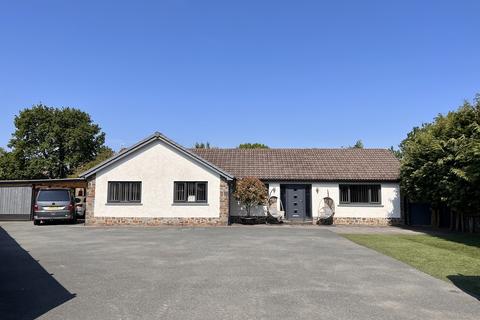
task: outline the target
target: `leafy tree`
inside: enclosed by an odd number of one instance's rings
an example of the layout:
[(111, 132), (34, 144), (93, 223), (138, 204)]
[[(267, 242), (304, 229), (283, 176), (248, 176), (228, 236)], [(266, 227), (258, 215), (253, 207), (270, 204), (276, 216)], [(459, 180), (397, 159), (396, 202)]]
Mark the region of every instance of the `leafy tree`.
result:
[(267, 145), (260, 143), (243, 143), (238, 146), (239, 149), (268, 149), (269, 147)]
[(395, 149), (392, 145), (389, 149), (399, 161), (400, 160), (402, 159), (402, 154), (401, 150), (397, 149)]
[(254, 206), (260, 205), (265, 203), (268, 196), (268, 192), (266, 187), (258, 178), (252, 177), (246, 177), (237, 181), (236, 185), (236, 189), (234, 193), (234, 197), (238, 200), (245, 206), (247, 213), (247, 217), (250, 217), (251, 208)]
[(63, 178), (72, 173), (75, 168), (90, 161), (94, 160), (102, 149), (105, 139), (105, 135), (97, 124), (93, 123), (89, 115), (75, 108), (53, 108), (40, 104), (28, 109), (24, 109), (15, 118), (14, 123), (16, 129), (12, 136), (9, 145), (15, 166), (9, 169), (10, 174), (7, 178), (14, 179), (53, 178)]
[(354, 148), (358, 149), (362, 149), (364, 148), (364, 144), (363, 144), (362, 140), (357, 140), (354, 145), (349, 148), (351, 148), (356, 149)]
[(446, 115), (438, 115), (433, 122), (414, 128), (400, 146), (402, 154), (401, 177), (401, 183), (404, 191), (412, 200), (429, 202), (433, 205), (432, 224), (438, 225), (438, 207), (445, 205), (460, 215), (467, 214), (480, 214), (480, 100), (478, 95), (473, 104), (466, 102), (456, 111), (450, 112)]
[(2, 148), (0, 148), (0, 180), (13, 179), (15, 178), (15, 173), (17, 169), (17, 166), (14, 158), (13, 157), (12, 153), (6, 151)]
[(95, 159), (76, 168), (75, 169), (69, 176), (70, 177), (77, 177), (82, 173), (92, 168), (111, 157), (115, 154), (113, 150), (111, 148), (107, 147), (102, 147), (99, 152)]
[(194, 147), (197, 149), (210, 149), (211, 147), (209, 142), (204, 143), (202, 142), (196, 142)]

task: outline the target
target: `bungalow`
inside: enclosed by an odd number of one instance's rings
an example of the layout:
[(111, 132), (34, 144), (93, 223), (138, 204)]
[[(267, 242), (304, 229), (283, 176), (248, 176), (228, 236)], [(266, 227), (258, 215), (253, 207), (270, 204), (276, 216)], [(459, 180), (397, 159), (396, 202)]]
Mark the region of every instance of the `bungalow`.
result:
[[(80, 175), (87, 180), (87, 201), (86, 224), (191, 225), (225, 225), (246, 212), (233, 196), (236, 179), (248, 176), (258, 177), (267, 185), (269, 196), (279, 199), (274, 205), (280, 211), (284, 211), (286, 220), (308, 221), (317, 216), (325, 196), (331, 197), (336, 202), (335, 223), (388, 225), (401, 222), (399, 179), (399, 163), (389, 150), (379, 149), (186, 149), (160, 133), (156, 133)], [(263, 208), (256, 208), (256, 214), (265, 215)]]

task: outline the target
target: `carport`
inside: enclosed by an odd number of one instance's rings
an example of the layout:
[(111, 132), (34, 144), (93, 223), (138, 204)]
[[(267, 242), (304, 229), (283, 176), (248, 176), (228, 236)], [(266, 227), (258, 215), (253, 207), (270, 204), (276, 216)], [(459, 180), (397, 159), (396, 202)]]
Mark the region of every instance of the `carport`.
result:
[(81, 189), (84, 195), (87, 183), (84, 179), (78, 178), (66, 178), (64, 179), (45, 179), (23, 180), (6, 180), (0, 181), (0, 220), (31, 220), (33, 215), (32, 213), (33, 201), (39, 188), (69, 188), (74, 189), (76, 195)]

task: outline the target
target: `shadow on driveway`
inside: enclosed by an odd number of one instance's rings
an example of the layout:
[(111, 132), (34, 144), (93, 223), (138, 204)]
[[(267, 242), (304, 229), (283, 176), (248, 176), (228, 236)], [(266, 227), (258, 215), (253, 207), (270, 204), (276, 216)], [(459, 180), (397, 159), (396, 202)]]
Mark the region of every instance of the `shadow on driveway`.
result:
[(450, 275), (446, 277), (453, 283), (453, 284), (466, 293), (474, 297), (479, 300), (480, 300), (480, 276), (469, 276), (458, 274), (456, 275)]
[(0, 319), (34, 319), (54, 308), (75, 297), (75, 293), (74, 295), (67, 290), (49, 273), (2, 228), (0, 226)]

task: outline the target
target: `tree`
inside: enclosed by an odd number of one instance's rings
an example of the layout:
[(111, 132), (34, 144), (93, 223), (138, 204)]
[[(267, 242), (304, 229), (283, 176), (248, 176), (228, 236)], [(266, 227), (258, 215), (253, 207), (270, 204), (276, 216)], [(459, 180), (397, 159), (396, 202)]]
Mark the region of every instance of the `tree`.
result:
[(104, 146), (105, 136), (98, 125), (93, 123), (89, 115), (81, 110), (73, 108), (53, 108), (40, 104), (28, 109), (24, 109), (15, 118), (14, 122), (16, 130), (13, 134), (9, 144), (15, 165), (9, 178), (14, 179), (53, 178), (63, 178), (72, 173), (75, 168), (95, 159)]
[(362, 140), (357, 140), (354, 145), (349, 148), (358, 149), (362, 149), (364, 148), (364, 144), (363, 144)]
[(15, 178), (15, 173), (17, 169), (17, 166), (15, 161), (11, 152), (8, 152), (2, 148), (0, 148), (0, 180), (13, 179)]
[(432, 203), (432, 224), (438, 225), (439, 218), (438, 207), (447, 206), (457, 214), (457, 227), (464, 214), (478, 214), (480, 210), (480, 100), (478, 95), (473, 104), (466, 102), (458, 110), (450, 112), (446, 115), (438, 115), (433, 122), (414, 128), (400, 146), (402, 154), (401, 177), (402, 190), (413, 200)]
[(236, 189), (234, 193), (234, 197), (238, 200), (245, 206), (247, 213), (247, 217), (250, 217), (251, 208), (254, 206), (261, 205), (266, 203), (268, 196), (268, 192), (266, 187), (258, 178), (252, 177), (246, 177), (237, 181), (236, 185)]
[(75, 169), (69, 176), (70, 177), (77, 177), (82, 173), (92, 168), (111, 157), (115, 154), (113, 150), (111, 148), (107, 147), (102, 147), (99, 152), (95, 159), (80, 166), (76, 168)]
[(267, 145), (260, 143), (243, 143), (238, 146), (239, 149), (268, 149), (269, 147)]
[(210, 149), (211, 147), (209, 142), (204, 143), (202, 142), (196, 142), (194, 146), (197, 149)]
[(402, 159), (402, 154), (401, 150), (397, 149), (395, 149), (392, 145), (389, 149), (399, 161), (400, 160)]

